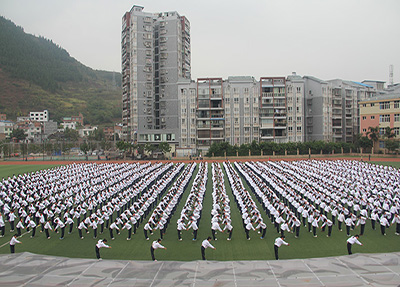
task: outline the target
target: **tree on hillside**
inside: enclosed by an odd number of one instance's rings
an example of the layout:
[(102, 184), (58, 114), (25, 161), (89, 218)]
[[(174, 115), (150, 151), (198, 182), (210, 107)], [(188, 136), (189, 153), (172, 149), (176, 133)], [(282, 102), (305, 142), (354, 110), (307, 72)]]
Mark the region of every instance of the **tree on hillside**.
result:
[(77, 130), (66, 128), (64, 131), (64, 136), (65, 140), (74, 142), (78, 140), (79, 136), (79, 134)]
[(25, 140), (27, 136), (24, 131), (25, 130), (20, 129), (16, 128), (18, 129), (13, 129), (13, 130), (10, 136), (11, 138), (15, 138), (19, 143), (19, 141), (23, 141)]

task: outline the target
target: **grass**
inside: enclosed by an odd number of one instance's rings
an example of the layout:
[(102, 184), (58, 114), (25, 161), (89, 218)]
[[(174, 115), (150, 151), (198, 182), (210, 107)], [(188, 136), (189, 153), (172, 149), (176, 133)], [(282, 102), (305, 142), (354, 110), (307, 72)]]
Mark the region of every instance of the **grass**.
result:
[(40, 170), (52, 168), (60, 165), (58, 164), (50, 165), (44, 164), (46, 165), (0, 165), (0, 180), (7, 178), (10, 176), (16, 175), (33, 172)]
[[(227, 193), (230, 198), (231, 206), (231, 217), (234, 228), (231, 242), (226, 240), (228, 234), (222, 233), (217, 234), (218, 240), (210, 242), (216, 247), (216, 250), (206, 249), (206, 259), (223, 261), (230, 260), (274, 260), (273, 243), (278, 234), (258, 203), (253, 197), (263, 215), (264, 221), (268, 224), (266, 238), (262, 240), (257, 232), (250, 231), (250, 242), (246, 238), (239, 211), (235, 204), (228, 180), (225, 175), (225, 182)], [(199, 168), (197, 167), (191, 180), (173, 217), (162, 242), (167, 250), (158, 249), (155, 253), (158, 260), (188, 261), (201, 259), (200, 248), (202, 240), (211, 235), (211, 213), (212, 200), (211, 191), (212, 187), (211, 170), (211, 165), (209, 165), (209, 175), (207, 185), (207, 190), (203, 203), (203, 209), (197, 241), (192, 241), (192, 235), (190, 231), (184, 231), (182, 237), (184, 241), (177, 241), (176, 223), (190, 190), (194, 178)], [(314, 238), (305, 228), (301, 227), (300, 238), (295, 239), (293, 234), (286, 234), (286, 240), (291, 246), (282, 246), (279, 250), (280, 259), (289, 259), (337, 256), (347, 254), (346, 245), (347, 236), (345, 231), (339, 232), (337, 226), (333, 227), (332, 237), (328, 238), (320, 229), (317, 231), (318, 237)], [(98, 239), (92, 239), (92, 233), (86, 234), (83, 240), (78, 239), (78, 230), (74, 228), (72, 234), (66, 234), (64, 240), (60, 240), (58, 234), (52, 233), (49, 241), (38, 229), (35, 238), (31, 239), (29, 234), (25, 234), (20, 240), (23, 244), (16, 245), (16, 251), (77, 258), (95, 258), (94, 246)], [(111, 241), (107, 230), (100, 238), (106, 238), (113, 249), (101, 249), (103, 259), (150, 260), (150, 248), (151, 242), (159, 237), (158, 231), (151, 235), (150, 240), (146, 241), (143, 234), (144, 223), (141, 223), (137, 232), (130, 241), (126, 241), (127, 231), (123, 230), (121, 235), (117, 235), (115, 240)], [(382, 236), (379, 230), (372, 230), (368, 220), (365, 233), (360, 239), (364, 246), (353, 245), (353, 253), (383, 253), (400, 251), (399, 237), (394, 234), (394, 225), (387, 232), (387, 236)], [(41, 166), (0, 166), (0, 178), (13, 174), (34, 171), (40, 169), (54, 167), (49, 165)], [(6, 236), (0, 239), (0, 253), (7, 254), (9, 250), (8, 242), (12, 235), (9, 231), (9, 225), (6, 221)], [(359, 227), (351, 233), (355, 234), (359, 232)], [(382, 162), (382, 164), (394, 164), (389, 162)], [(244, 185), (248, 188), (247, 183), (243, 181)]]

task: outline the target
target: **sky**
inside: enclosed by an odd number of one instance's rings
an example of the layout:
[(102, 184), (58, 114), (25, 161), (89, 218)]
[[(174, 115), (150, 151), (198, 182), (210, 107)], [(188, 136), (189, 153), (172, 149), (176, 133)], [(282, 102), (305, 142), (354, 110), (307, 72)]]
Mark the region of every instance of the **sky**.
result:
[(118, 0), (0, 0), (0, 15), (23, 27), (25, 32), (50, 39), (68, 51), (73, 58), (94, 69), (121, 72), (121, 30), (122, 16), (135, 5), (143, 6), (146, 13), (176, 11), (190, 20), (191, 28), (192, 79), (207, 77), (252, 76), (256, 78), (271, 76), (286, 76), (295, 72), (299, 75), (314, 76), (323, 80), (340, 79), (356, 81), (370, 80), (389, 81), (389, 66), (393, 65), (394, 83), (400, 83), (400, 0), (249, 0), (245, 1), (229, 0), (140, 0), (134, 1)]

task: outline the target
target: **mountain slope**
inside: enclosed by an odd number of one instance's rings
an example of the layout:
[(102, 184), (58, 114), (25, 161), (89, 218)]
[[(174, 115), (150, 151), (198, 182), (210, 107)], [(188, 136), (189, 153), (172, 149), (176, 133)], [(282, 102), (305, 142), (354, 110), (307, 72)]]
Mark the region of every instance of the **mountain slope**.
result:
[(121, 115), (121, 77), (119, 73), (103, 71), (97, 71), (83, 65), (70, 56), (67, 51), (55, 44), (50, 40), (24, 33), (23, 29), (5, 18), (0, 17), (0, 113), (6, 113), (9, 119), (15, 120), (17, 116), (26, 115), (31, 111), (39, 111), (47, 108), (50, 113), (50, 118), (60, 122), (63, 116), (77, 115), (81, 111), (87, 121), (92, 124), (108, 124), (120, 121)]

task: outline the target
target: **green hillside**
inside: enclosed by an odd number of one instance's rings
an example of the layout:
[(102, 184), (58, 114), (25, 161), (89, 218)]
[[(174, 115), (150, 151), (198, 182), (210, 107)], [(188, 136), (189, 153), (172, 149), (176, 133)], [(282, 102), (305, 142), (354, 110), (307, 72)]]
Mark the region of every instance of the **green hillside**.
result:
[(94, 70), (85, 66), (70, 56), (68, 52), (50, 40), (25, 33), (23, 29), (7, 19), (0, 17), (0, 113), (6, 113), (9, 119), (15, 120), (17, 116), (26, 115), (31, 111), (49, 110), (51, 119), (58, 121), (65, 116), (76, 115), (80, 112), (84, 115), (86, 122), (93, 124), (105, 124), (120, 121), (121, 115), (121, 77), (120, 73)]

